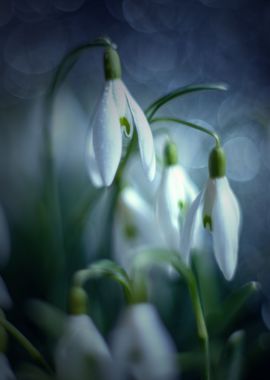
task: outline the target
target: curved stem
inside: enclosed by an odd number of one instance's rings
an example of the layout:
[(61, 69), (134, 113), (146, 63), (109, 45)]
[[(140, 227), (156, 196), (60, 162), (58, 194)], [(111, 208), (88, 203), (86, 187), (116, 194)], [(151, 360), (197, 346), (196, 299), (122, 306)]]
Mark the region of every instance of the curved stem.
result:
[(0, 323), (8, 333), (9, 333), (21, 344), (34, 360), (45, 368), (49, 373), (53, 373), (52, 369), (50, 367), (42, 355), (25, 336), (14, 326), (11, 323), (1, 316), (0, 317)]
[(105, 47), (116, 46), (107, 38), (103, 37), (99, 37), (92, 42), (85, 44), (79, 46), (73, 49), (64, 57), (59, 66), (53, 78), (52, 82), (50, 86), (48, 95), (51, 96), (54, 94), (57, 88), (63, 81), (74, 65), (82, 52), (87, 50), (91, 48), (101, 47)]
[(162, 117), (158, 118), (154, 118), (151, 120), (151, 124), (159, 122), (169, 122), (176, 123), (187, 126), (194, 129), (198, 130), (205, 133), (209, 135), (215, 139), (216, 147), (220, 147), (221, 145), (221, 143), (219, 135), (217, 133), (210, 130), (204, 127), (198, 125), (194, 123), (189, 122), (182, 119), (170, 117)]
[(187, 94), (200, 91), (211, 90), (225, 91), (229, 88), (226, 84), (222, 83), (211, 83), (209, 84), (189, 85), (177, 89), (160, 98), (155, 101), (147, 108), (145, 112), (149, 119), (151, 119), (158, 110), (159, 108), (173, 99)]
[(88, 280), (95, 278), (108, 277), (119, 283), (122, 287), (126, 301), (129, 304), (132, 300), (132, 292), (130, 284), (130, 280), (124, 269), (123, 269), (113, 262), (109, 260), (101, 260), (101, 261), (91, 265), (88, 268), (80, 270), (75, 273), (73, 277), (73, 286), (83, 287)]

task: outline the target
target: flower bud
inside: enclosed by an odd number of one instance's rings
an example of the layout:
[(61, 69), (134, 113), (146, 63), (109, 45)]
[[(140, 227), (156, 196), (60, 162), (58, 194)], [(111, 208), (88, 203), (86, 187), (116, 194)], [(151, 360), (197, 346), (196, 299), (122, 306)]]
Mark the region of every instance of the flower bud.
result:
[(215, 147), (211, 152), (209, 156), (209, 164), (208, 162), (209, 170), (209, 174), (210, 178), (220, 178), (225, 176), (226, 174), (226, 157), (224, 151), (221, 147)]
[(69, 298), (69, 310), (70, 314), (75, 315), (87, 314), (87, 311), (88, 298), (87, 294), (84, 289), (78, 286), (73, 286), (70, 291)]
[(165, 165), (168, 166), (172, 166), (177, 164), (178, 162), (178, 157), (177, 148), (176, 144), (172, 142), (168, 142), (165, 147), (164, 151), (164, 155)]
[(121, 65), (119, 56), (116, 50), (111, 47), (107, 48), (106, 49), (104, 55), (104, 67), (105, 79), (108, 80), (120, 79), (121, 77)]

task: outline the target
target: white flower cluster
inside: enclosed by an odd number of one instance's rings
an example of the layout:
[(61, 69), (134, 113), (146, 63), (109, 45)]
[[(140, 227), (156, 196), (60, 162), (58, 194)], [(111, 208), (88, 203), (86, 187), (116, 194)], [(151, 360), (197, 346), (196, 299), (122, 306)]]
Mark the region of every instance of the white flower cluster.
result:
[(57, 378), (61, 380), (123, 380), (131, 378), (137, 380), (175, 380), (179, 372), (177, 368), (176, 357), (176, 349), (168, 333), (162, 323), (154, 307), (146, 303), (141, 303), (127, 308), (123, 313), (117, 326), (111, 336), (109, 347), (87, 314), (68, 316), (64, 332), (58, 343), (55, 355)]
[[(139, 235), (145, 238), (139, 240), (141, 245), (147, 245), (155, 237), (157, 248), (163, 238), (161, 245), (180, 252), (184, 261), (189, 265), (191, 249), (198, 239), (199, 225), (204, 226), (212, 233), (215, 258), (226, 279), (232, 279), (236, 270), (240, 223), (240, 211), (239, 206), (226, 177), (225, 166), (225, 156), (221, 146), (213, 149), (209, 161), (209, 169), (210, 177), (204, 189), (198, 195), (198, 190), (178, 162), (177, 155), (177, 147), (170, 143), (165, 149), (165, 163), (156, 197), (156, 213), (158, 221), (158, 226), (153, 224), (153, 216), (147, 204), (131, 189), (123, 189), (121, 210), (118, 214), (115, 230), (116, 249), (121, 251), (131, 243), (132, 239), (125, 243), (128, 237), (135, 238), (135, 230), (142, 231)], [(156, 161), (153, 137), (148, 121), (140, 107), (130, 94), (121, 79), (121, 69), (119, 57), (116, 51), (111, 48), (105, 53), (105, 71), (106, 83), (102, 98), (98, 105), (89, 134), (87, 149), (87, 161), (89, 174), (94, 185), (98, 187), (111, 185), (114, 179), (122, 157), (123, 135), (130, 140), (136, 128), (142, 165), (150, 180), (154, 180), (156, 169)], [(150, 233), (149, 228), (152, 232), (161, 228), (162, 238), (158, 237), (158, 233)], [(125, 230), (126, 235), (120, 233)], [(130, 219), (134, 218), (135, 224)]]

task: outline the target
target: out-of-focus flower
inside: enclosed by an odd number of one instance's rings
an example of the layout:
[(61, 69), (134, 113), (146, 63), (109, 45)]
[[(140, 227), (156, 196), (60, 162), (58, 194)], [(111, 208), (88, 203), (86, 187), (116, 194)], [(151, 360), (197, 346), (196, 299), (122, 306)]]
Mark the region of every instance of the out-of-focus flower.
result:
[(130, 377), (135, 380), (169, 380), (176, 379), (178, 372), (175, 359), (176, 351), (175, 347), (168, 333), (160, 320), (155, 308), (149, 304), (143, 303), (128, 307), (125, 311), (117, 327), (112, 335), (112, 354), (119, 371), (118, 378), (120, 380), (125, 379)]
[(55, 358), (57, 377), (60, 380), (108, 380), (111, 372), (112, 366), (111, 356), (105, 341), (88, 315), (84, 314), (85, 301), (82, 289), (74, 288), (72, 294), (72, 315), (68, 316), (64, 328), (63, 334), (58, 343), (55, 354)]
[(164, 247), (164, 241), (157, 231), (159, 230), (153, 207), (134, 189), (130, 187), (126, 187), (121, 192), (118, 203), (114, 223), (114, 241), (114, 256), (117, 261), (127, 269), (131, 260), (135, 254), (144, 249), (151, 248)]
[(68, 317), (66, 323), (63, 336), (60, 339), (56, 351), (55, 356), (57, 375), (60, 380), (70, 380), (109, 379), (108, 375), (111, 364), (111, 357), (107, 346), (103, 338), (88, 315), (74, 315)]
[[(181, 250), (187, 263), (189, 263), (190, 253), (198, 223), (202, 223), (204, 227), (212, 231), (214, 252), (217, 263), (227, 280), (231, 280), (234, 275), (236, 269), (238, 252), (240, 223), (241, 221), (240, 210), (237, 199), (231, 189), (228, 181), (225, 175), (226, 171), (226, 163), (224, 151), (220, 147), (212, 150), (209, 159), (209, 171), (210, 177), (207, 182), (205, 189), (199, 194), (193, 203), (187, 215), (186, 221), (184, 225), (181, 243)], [(198, 218), (201, 214), (203, 219)]]
[(105, 186), (110, 186), (114, 178), (122, 156), (123, 146), (123, 132), (126, 138), (131, 139), (135, 127), (137, 134), (142, 165), (150, 180), (155, 177), (156, 163), (153, 136), (148, 122), (142, 110), (127, 89), (121, 78), (121, 67), (119, 57), (115, 49), (109, 47), (105, 52), (104, 58), (105, 80), (106, 78), (105, 88), (95, 113), (92, 127), (91, 127), (87, 143), (87, 164), (90, 177), (94, 185), (98, 187)]
[(16, 379), (14, 374), (11, 368), (8, 360), (5, 354), (4, 353), (0, 353), (0, 380), (14, 380)]
[(165, 163), (160, 185), (157, 192), (156, 207), (156, 211), (159, 224), (166, 240), (168, 246), (172, 249), (179, 251), (180, 245), (180, 237), (183, 224), (186, 213), (198, 192), (196, 187), (180, 165), (178, 163), (177, 147), (174, 143), (170, 142), (166, 144), (164, 153)]

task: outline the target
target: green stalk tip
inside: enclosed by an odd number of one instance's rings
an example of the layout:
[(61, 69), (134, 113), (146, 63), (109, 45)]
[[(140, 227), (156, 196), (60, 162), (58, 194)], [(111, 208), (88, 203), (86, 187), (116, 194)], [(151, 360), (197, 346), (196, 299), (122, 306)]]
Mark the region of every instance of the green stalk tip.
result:
[(121, 64), (120, 60), (119, 55), (117, 52), (117, 50), (112, 47), (108, 47), (105, 49), (104, 56), (104, 67), (105, 79), (108, 80), (120, 79), (121, 77)]
[(87, 311), (88, 298), (87, 294), (83, 288), (78, 286), (73, 286), (70, 291), (69, 298), (69, 310), (70, 314), (75, 315), (87, 314)]
[(211, 152), (209, 156), (209, 172), (210, 178), (217, 178), (224, 177), (226, 174), (226, 157), (224, 151), (221, 147), (215, 147)]
[(178, 162), (178, 155), (177, 148), (176, 144), (172, 142), (168, 142), (165, 147), (164, 152), (164, 157), (165, 165), (168, 166), (172, 166), (177, 164)]

